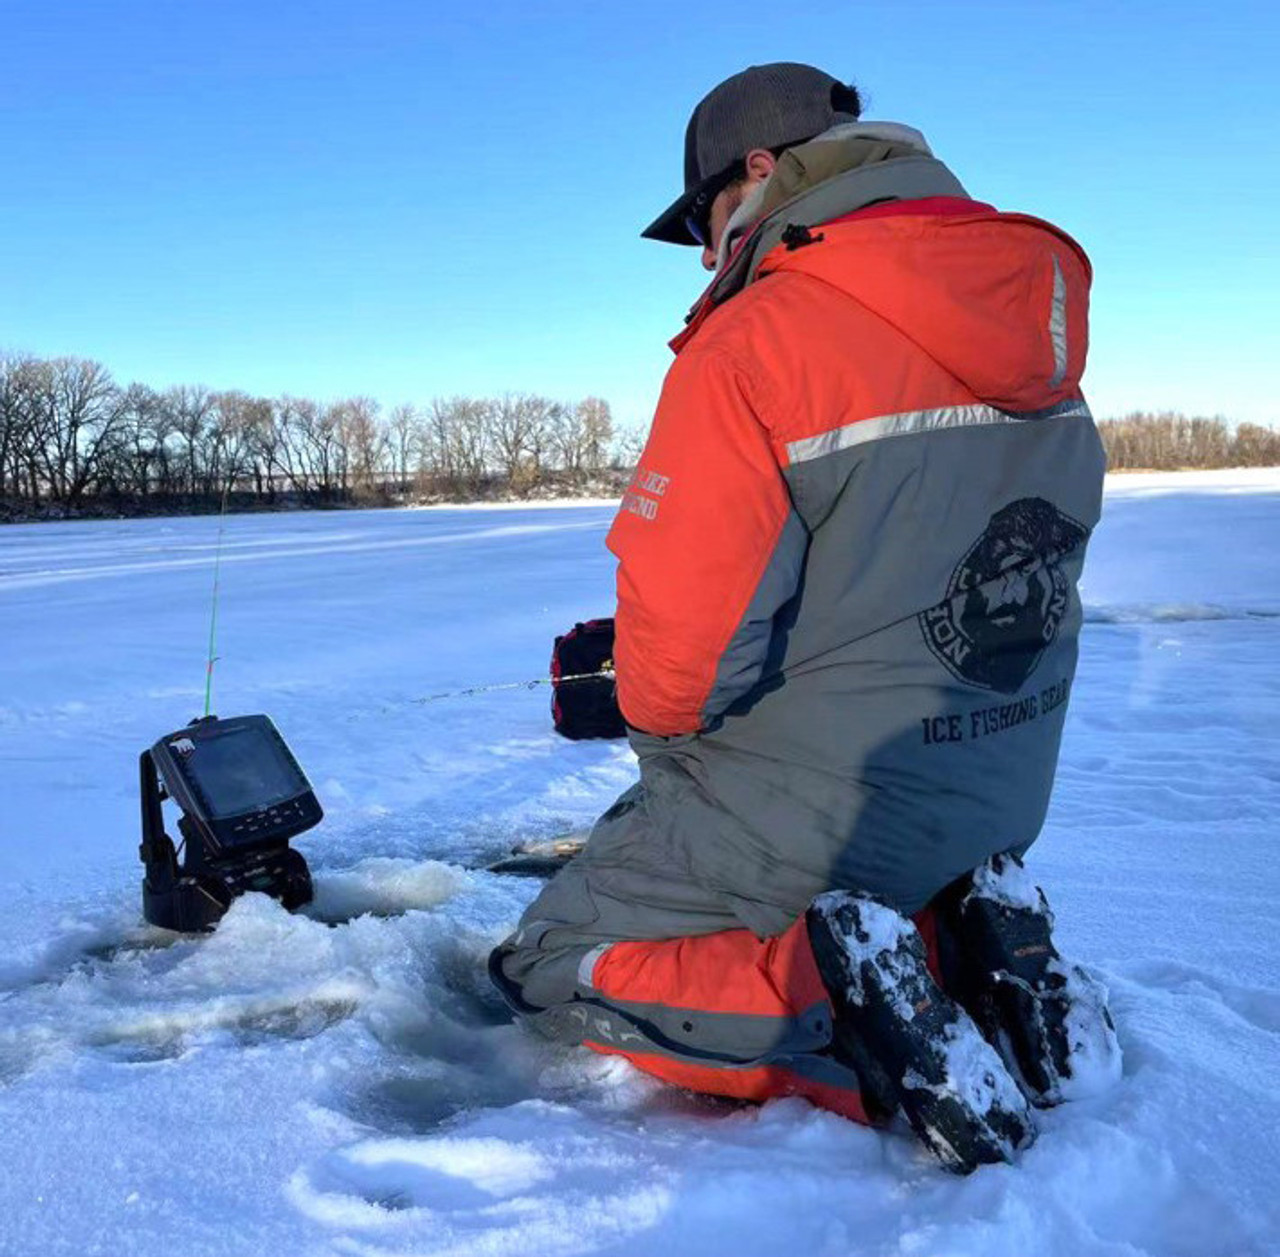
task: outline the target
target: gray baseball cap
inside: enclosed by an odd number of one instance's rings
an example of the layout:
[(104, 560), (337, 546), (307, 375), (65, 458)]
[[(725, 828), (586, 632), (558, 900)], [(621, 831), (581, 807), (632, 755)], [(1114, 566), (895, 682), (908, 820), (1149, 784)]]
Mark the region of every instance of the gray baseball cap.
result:
[(774, 149), (805, 141), (840, 123), (857, 121), (861, 105), (856, 89), (813, 67), (799, 63), (781, 62), (751, 67), (720, 83), (696, 105), (686, 130), (684, 164), (685, 192), (641, 233), (644, 238), (685, 245), (698, 245), (685, 220), (706, 208), (698, 202), (714, 196), (735, 164), (755, 148)]

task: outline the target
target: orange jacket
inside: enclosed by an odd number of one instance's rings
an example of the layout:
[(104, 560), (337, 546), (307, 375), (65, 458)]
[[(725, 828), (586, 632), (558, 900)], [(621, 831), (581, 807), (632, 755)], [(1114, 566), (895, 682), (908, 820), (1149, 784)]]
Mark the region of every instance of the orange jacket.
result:
[[(851, 588), (868, 555), (910, 541), (900, 558), (905, 571), (938, 570), (931, 596), (891, 608), (849, 604), (844, 621), (826, 625), (829, 648), (893, 622), (889, 615), (916, 614), (942, 595), (965, 537), (937, 537), (926, 554), (910, 522), (930, 505), (903, 499), (901, 489), (883, 509), (884, 529), (826, 540), (817, 554), (814, 538), (841, 494), (867, 492), (846, 474), (825, 487), (818, 469), (825, 456), (867, 442), (918, 436), (920, 457), (938, 456), (930, 434), (965, 428), (990, 428), (1083, 409), (1079, 387), (1087, 349), (1088, 261), (1078, 245), (1050, 224), (954, 197), (873, 206), (813, 229), (809, 237), (769, 251), (745, 290), (700, 314), (679, 339), (644, 453), (607, 542), (618, 560), (616, 661), (620, 705), (629, 724), (654, 735), (686, 735), (713, 725), (767, 679), (779, 615), (820, 561), (828, 584), (846, 564)], [(982, 439), (965, 446), (982, 459)]]

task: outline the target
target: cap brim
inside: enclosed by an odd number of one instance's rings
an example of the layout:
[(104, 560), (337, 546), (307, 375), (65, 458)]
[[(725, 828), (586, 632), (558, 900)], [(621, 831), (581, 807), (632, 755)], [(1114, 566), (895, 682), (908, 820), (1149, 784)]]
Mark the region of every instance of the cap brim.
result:
[(641, 233), (642, 238), (680, 245), (702, 247), (690, 232), (684, 221), (701, 190), (700, 186), (685, 193), (674, 202), (646, 228)]

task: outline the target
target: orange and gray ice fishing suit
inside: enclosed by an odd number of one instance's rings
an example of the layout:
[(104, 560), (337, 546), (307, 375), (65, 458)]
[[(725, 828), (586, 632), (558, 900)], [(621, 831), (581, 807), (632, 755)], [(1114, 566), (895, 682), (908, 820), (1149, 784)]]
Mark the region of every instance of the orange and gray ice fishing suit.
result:
[(813, 896), (832, 887), (873, 891), (929, 926), (926, 904), (943, 887), (998, 851), (1027, 849), (1045, 818), (1075, 666), (1081, 610), (1077, 587), (1088, 537), (1100, 514), (1104, 454), (1079, 385), (1086, 357), (1089, 263), (1078, 245), (1051, 224), (972, 201), (928, 151), (855, 167), (793, 199), (763, 221), (716, 280), (680, 338), (646, 448), (607, 542), (618, 560), (616, 678), (641, 777), (597, 822), (585, 851), (549, 883), (490, 962), (495, 981), (515, 1010), (554, 1037), (625, 1056), (650, 1073), (698, 1090), (753, 1099), (794, 1092), (861, 1119), (857, 1079), (827, 1054), (832, 1013), (808, 946), (802, 913)]

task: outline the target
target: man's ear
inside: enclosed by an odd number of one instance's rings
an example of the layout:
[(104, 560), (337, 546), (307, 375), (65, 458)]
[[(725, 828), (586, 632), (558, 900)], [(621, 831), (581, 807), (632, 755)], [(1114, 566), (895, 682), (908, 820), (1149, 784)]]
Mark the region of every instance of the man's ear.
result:
[(753, 149), (746, 155), (745, 162), (747, 177), (753, 182), (759, 182), (769, 178), (776, 166), (776, 158), (768, 149)]

